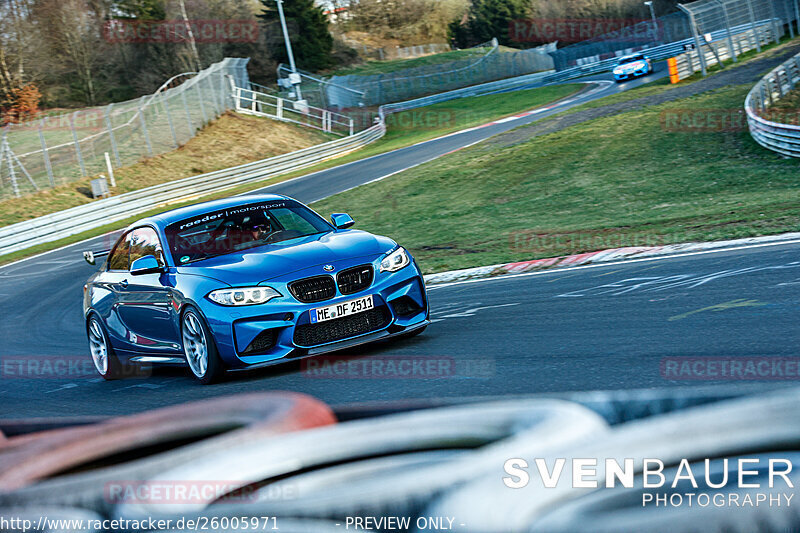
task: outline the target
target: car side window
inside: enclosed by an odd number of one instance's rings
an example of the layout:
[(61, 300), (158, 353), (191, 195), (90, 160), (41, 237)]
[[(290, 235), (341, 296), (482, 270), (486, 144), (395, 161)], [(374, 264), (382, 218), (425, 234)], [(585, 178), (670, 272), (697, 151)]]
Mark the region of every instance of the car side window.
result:
[(291, 210), (282, 208), (270, 209), (270, 213), (281, 225), (285, 231), (298, 231), (304, 234), (311, 234), (319, 232), (310, 222)]
[(112, 251), (109, 256), (107, 270), (122, 270), (127, 271), (129, 266), (129, 252), (131, 233), (133, 232), (127, 232), (118, 242)]
[(130, 242), (130, 264), (142, 257), (150, 255), (156, 258), (160, 266), (164, 266), (162, 247), (156, 231), (149, 227), (141, 227), (132, 231)]

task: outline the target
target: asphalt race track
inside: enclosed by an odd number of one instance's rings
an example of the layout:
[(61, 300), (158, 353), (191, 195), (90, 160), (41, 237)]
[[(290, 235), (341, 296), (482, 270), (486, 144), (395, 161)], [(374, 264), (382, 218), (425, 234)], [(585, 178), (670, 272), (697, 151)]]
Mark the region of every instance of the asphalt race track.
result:
[[(490, 396), (541, 392), (701, 385), (715, 382), (695, 380), (705, 366), (694, 365), (694, 374), (685, 374), (686, 363), (705, 357), (717, 358), (718, 365), (734, 357), (795, 357), (800, 330), (795, 318), (800, 308), (800, 243), (787, 244), (563, 270), (434, 287), (430, 292), (433, 323), (423, 335), (409, 340), (363, 348), (343, 356), (324, 356), (269, 369), (232, 373), (222, 384), (201, 387), (181, 368), (156, 368), (144, 376), (109, 383), (90, 373), (69, 372), (64, 376), (26, 371), (20, 376), (20, 365), (47, 365), (56, 360), (91, 363), (80, 308), (82, 285), (94, 269), (81, 259), (80, 250), (105, 247), (111, 237), (101, 237), (0, 268), (0, 408), (0, 417), (37, 417), (122, 414), (212, 396), (259, 390), (293, 390), (308, 393), (332, 404), (424, 398)], [(602, 90), (537, 114), (461, 133), (335, 168), (264, 189), (310, 202), (385, 176), (574, 105), (650, 80), (620, 86), (606, 85)], [(791, 361), (771, 374), (778, 379), (792, 373)], [(663, 67), (653, 76), (664, 76)]]

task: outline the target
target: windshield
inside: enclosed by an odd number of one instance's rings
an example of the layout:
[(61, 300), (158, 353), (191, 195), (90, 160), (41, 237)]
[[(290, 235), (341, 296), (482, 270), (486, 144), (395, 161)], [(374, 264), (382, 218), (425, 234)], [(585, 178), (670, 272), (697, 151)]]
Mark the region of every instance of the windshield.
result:
[(296, 202), (282, 201), (261, 202), (207, 212), (170, 224), (165, 231), (168, 245), (177, 265), (184, 265), (200, 260), (244, 250), (267, 244), (271, 244), (331, 231), (332, 227), (314, 212)]
[(620, 65), (641, 61), (644, 59), (643, 56), (634, 56), (632, 57), (624, 58), (620, 60)]

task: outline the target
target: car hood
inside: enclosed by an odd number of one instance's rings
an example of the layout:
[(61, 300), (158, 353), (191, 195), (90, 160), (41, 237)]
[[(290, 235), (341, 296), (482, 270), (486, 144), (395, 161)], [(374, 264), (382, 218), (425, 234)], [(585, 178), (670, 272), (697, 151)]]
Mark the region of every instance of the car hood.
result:
[(622, 64), (617, 66), (615, 70), (623, 71), (628, 72), (626, 71), (631, 71), (643, 68), (646, 66), (646, 62), (640, 60), (634, 62)]
[(197, 275), (215, 279), (234, 286), (259, 283), (300, 270), (345, 259), (367, 256), (377, 257), (390, 251), (397, 246), (392, 239), (357, 230), (341, 230), (257, 247), (204, 260), (176, 268), (179, 274)]

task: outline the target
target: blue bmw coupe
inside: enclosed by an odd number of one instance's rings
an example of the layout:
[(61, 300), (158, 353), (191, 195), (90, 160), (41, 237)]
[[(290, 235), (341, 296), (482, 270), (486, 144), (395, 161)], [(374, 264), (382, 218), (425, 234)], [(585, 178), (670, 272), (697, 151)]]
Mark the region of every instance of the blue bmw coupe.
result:
[(100, 255), (108, 255), (101, 269), (90, 278), (84, 288), (83, 307), (91, 354), (98, 372), (107, 379), (118, 378), (126, 366), (133, 363), (187, 363), (196, 379), (211, 384), (227, 370), (256, 367), (328, 352), (378, 340), (420, 334), (429, 323), (428, 302), (421, 272), (410, 254), (391, 239), (350, 228), (355, 222), (347, 214), (333, 214), (330, 223), (305, 205), (285, 196), (264, 195), (223, 199), (174, 210), (133, 223), (109, 251), (83, 253), (92, 265)]

